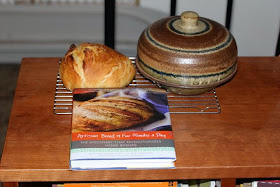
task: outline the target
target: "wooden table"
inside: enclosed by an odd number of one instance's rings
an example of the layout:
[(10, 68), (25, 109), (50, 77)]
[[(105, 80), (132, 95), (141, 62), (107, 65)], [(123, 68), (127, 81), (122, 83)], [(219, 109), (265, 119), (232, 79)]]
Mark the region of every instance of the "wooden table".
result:
[(0, 179), (7, 186), (12, 186), (17, 183), (9, 182), (32, 181), (126, 181), (159, 180), (200, 179), (221, 179), (224, 186), (234, 186), (235, 178), (257, 178), (280, 177), (280, 57), (241, 57), (238, 61), (238, 72), (232, 81), (216, 89), (221, 108), (221, 114), (175, 114), (171, 115), (175, 141), (175, 146), (177, 154), (176, 169), (134, 170), (119, 170), (75, 171), (69, 170), (69, 156), (71, 121), (71, 115), (55, 115), (53, 112), (56, 78), (58, 70), (58, 58), (25, 58), (22, 62), (7, 133), (0, 169)]

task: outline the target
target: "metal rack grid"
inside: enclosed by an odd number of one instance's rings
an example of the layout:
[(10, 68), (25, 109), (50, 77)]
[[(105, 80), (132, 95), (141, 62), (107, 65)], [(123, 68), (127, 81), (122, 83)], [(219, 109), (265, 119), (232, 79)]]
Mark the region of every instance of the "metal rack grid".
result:
[[(198, 113), (211, 114), (217, 114), (221, 112), (220, 105), (215, 91), (214, 89), (210, 91), (200, 95), (190, 96), (181, 95), (169, 93), (167, 93), (169, 109), (171, 114), (194, 114)], [(73, 93), (65, 88), (60, 77), (58, 73), (57, 79), (55, 95), (54, 102), (54, 109), (53, 107), (54, 114), (68, 114), (68, 115), (72, 114), (72, 109)], [(133, 81), (129, 85), (129, 87), (142, 88), (158, 88), (158, 86), (152, 82), (143, 77), (140, 73), (137, 72), (135, 77)], [(132, 62), (135, 63), (135, 58), (131, 57)]]

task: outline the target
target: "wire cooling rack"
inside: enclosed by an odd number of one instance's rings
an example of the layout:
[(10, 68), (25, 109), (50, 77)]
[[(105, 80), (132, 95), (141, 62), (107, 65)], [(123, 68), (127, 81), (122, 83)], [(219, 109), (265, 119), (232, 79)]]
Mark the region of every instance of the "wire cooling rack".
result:
[[(216, 93), (214, 89), (203, 94), (192, 96), (187, 96), (169, 93), (167, 93), (169, 109), (171, 114), (193, 114), (198, 113), (213, 114), (217, 114), (221, 112), (220, 105)], [(58, 73), (57, 79), (55, 95), (54, 102), (54, 109), (53, 107), (54, 114), (61, 114), (72, 115), (72, 109), (73, 93), (65, 88), (60, 77)], [(128, 87), (142, 88), (146, 89), (153, 88), (158, 88), (158, 86), (152, 82), (143, 77), (138, 71), (134, 79), (131, 83), (130, 83)], [(133, 63), (135, 63), (135, 57), (130, 57)]]

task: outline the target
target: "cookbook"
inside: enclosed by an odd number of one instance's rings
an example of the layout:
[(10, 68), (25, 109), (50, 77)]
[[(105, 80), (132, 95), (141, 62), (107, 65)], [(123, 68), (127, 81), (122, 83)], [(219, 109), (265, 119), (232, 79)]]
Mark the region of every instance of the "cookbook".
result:
[(176, 159), (175, 149), (167, 97), (166, 92), (150, 89), (126, 88), (124, 89), (74, 89), (73, 94), (72, 133), (71, 139), (70, 160), (70, 168), (74, 170), (107, 169), (138, 169), (175, 168), (174, 163)]
[(157, 182), (123, 182), (105, 183), (66, 183), (63, 185), (61, 186), (68, 187), (144, 187), (142, 186), (149, 187), (177, 187), (177, 181), (161, 181)]

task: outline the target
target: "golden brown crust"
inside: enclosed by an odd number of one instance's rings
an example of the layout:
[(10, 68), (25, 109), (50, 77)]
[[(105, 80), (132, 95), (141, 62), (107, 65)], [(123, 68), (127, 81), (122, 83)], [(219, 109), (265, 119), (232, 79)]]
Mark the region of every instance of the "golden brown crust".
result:
[(83, 43), (77, 46), (71, 45), (68, 51), (61, 61), (59, 69), (60, 77), (63, 82), (64, 86), (71, 91), (75, 88), (121, 88), (127, 86), (131, 82), (135, 75), (136, 71), (129, 58), (122, 54), (104, 45), (100, 44)]
[(153, 118), (157, 113), (151, 105), (145, 101), (132, 98), (125, 97), (111, 96), (113, 97), (101, 98), (97, 98), (86, 101), (74, 108), (73, 114), (72, 129), (75, 131), (107, 131), (124, 129), (132, 127), (147, 122)]

